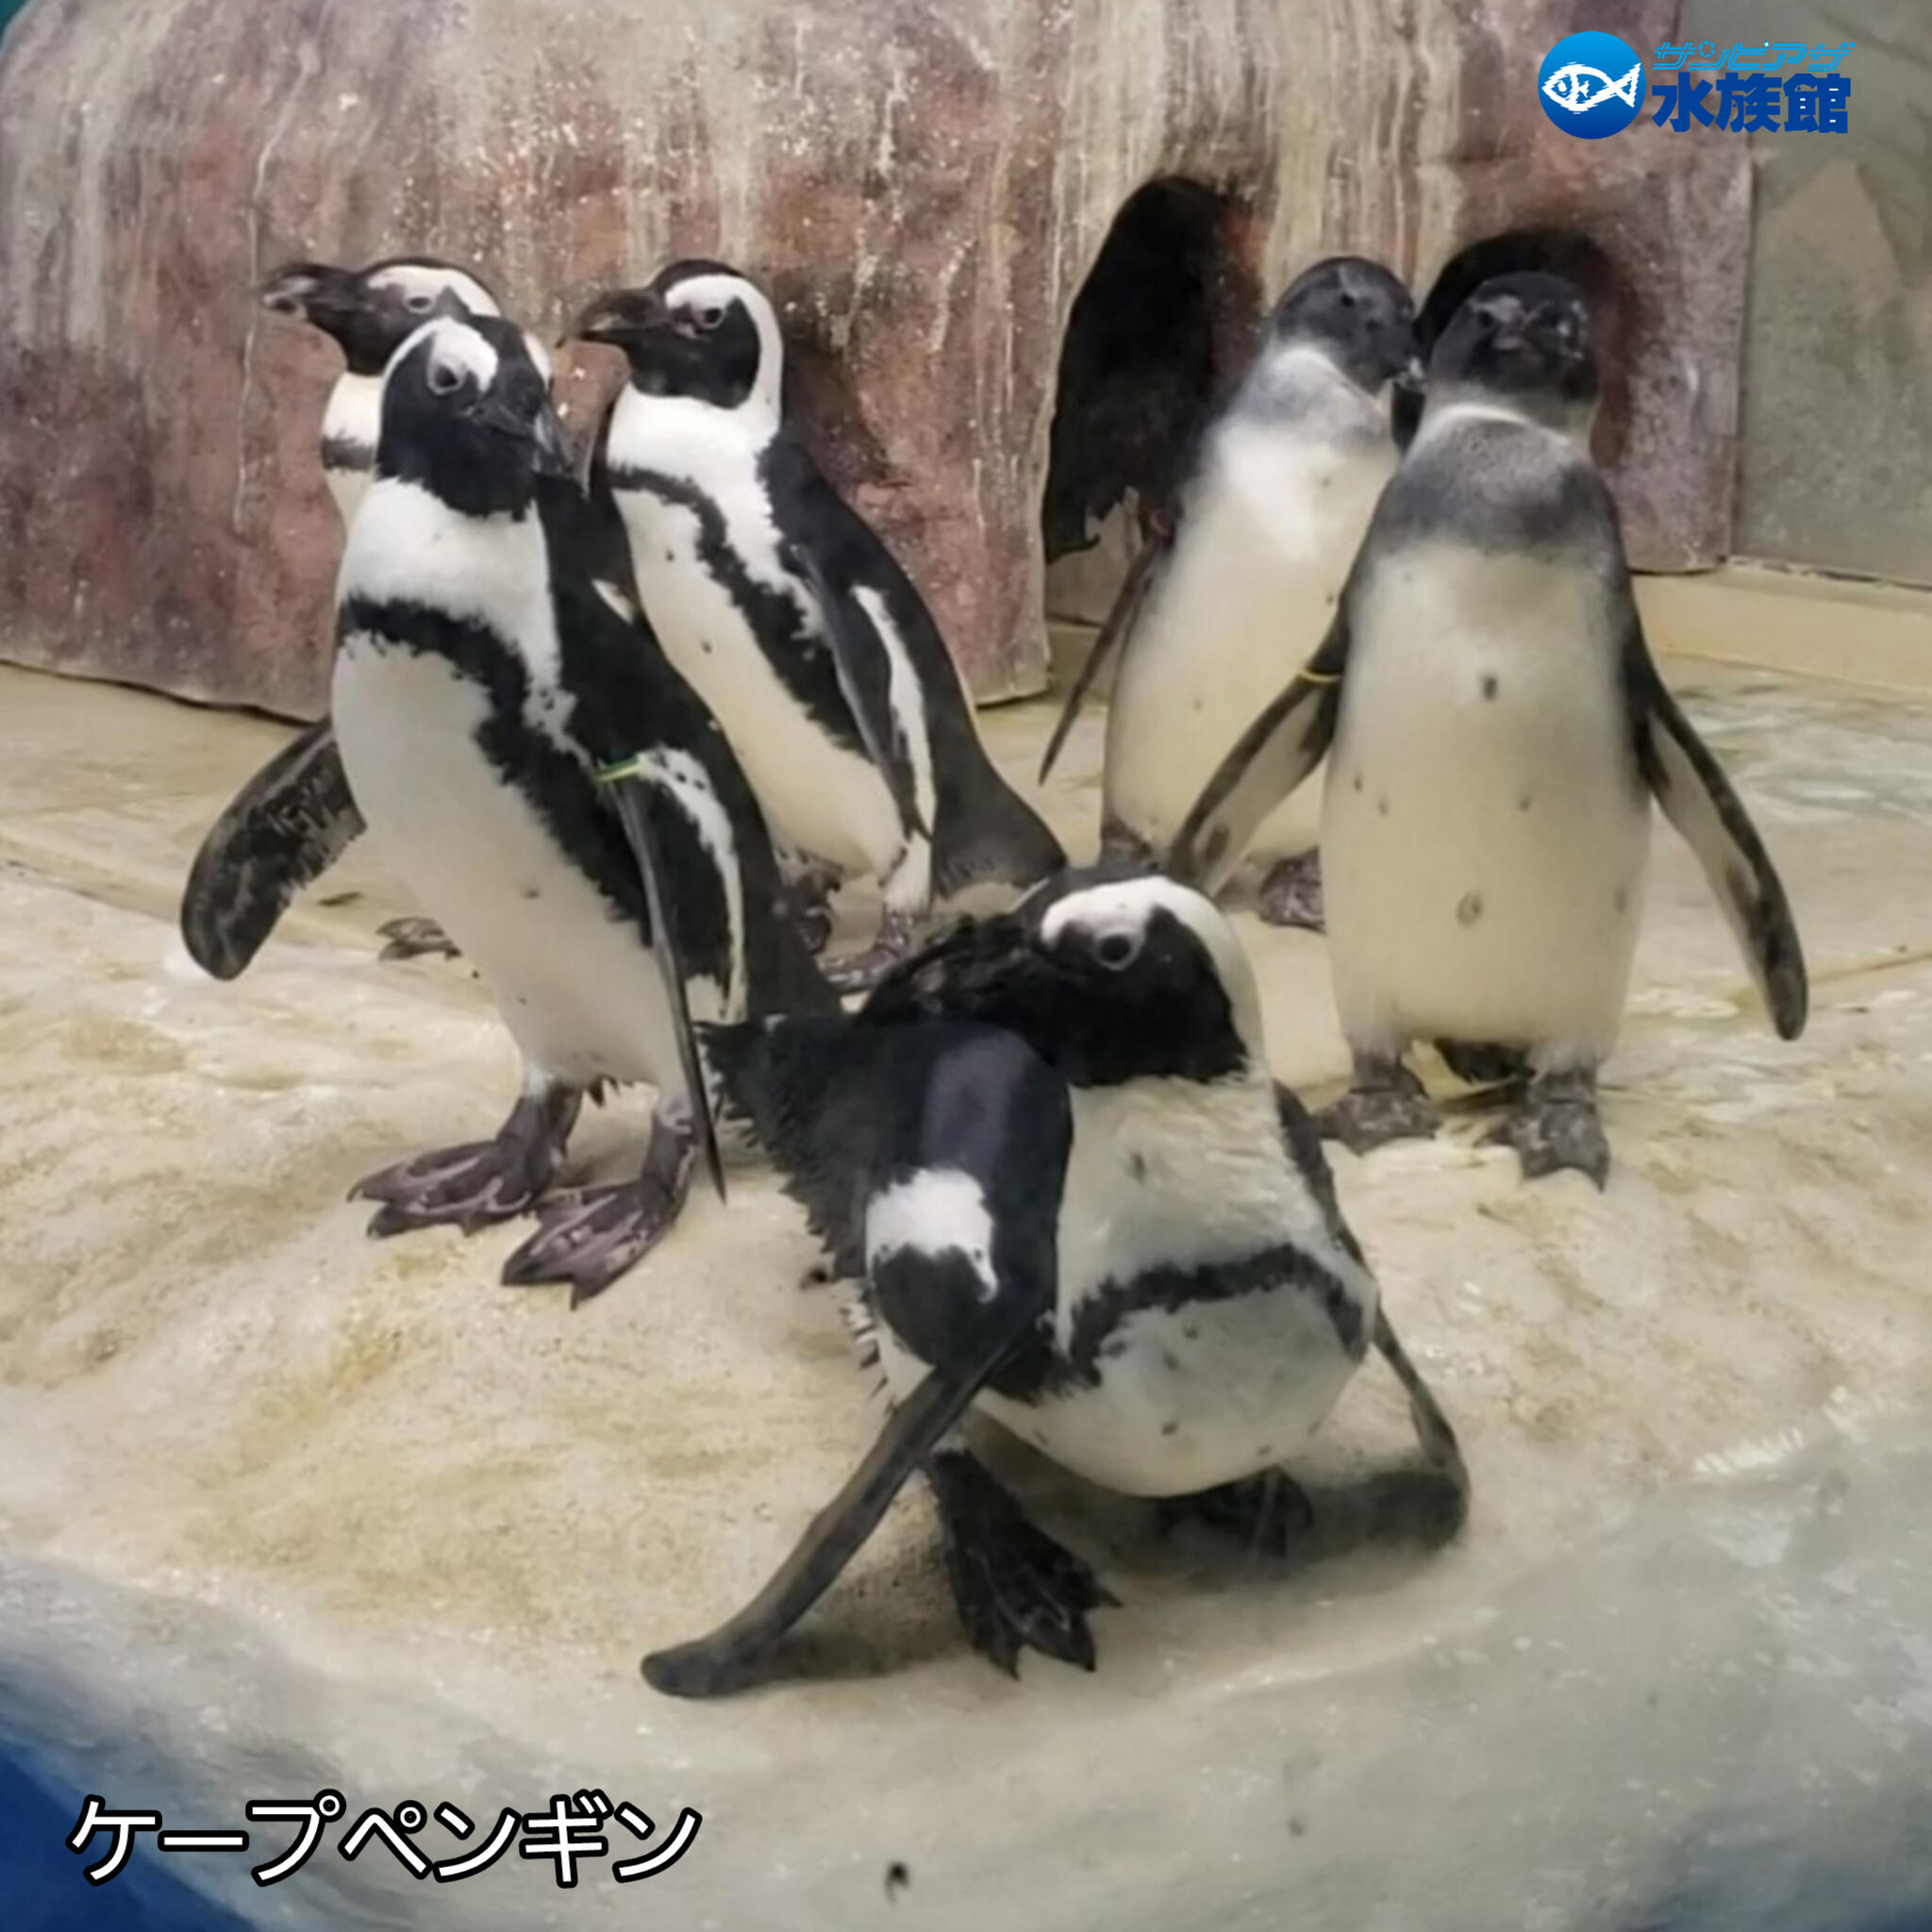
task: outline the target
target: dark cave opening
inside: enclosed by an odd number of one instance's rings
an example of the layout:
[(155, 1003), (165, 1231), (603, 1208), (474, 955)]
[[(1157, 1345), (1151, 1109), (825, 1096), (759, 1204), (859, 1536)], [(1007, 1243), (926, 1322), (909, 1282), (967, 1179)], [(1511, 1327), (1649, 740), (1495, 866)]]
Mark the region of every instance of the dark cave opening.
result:
[(1169, 176), (1145, 183), (1122, 205), (1071, 309), (1060, 356), (1041, 525), (1048, 564), (1102, 547), (1104, 554), (1055, 577), (1048, 603), (1074, 605), (1059, 614), (1096, 617), (1109, 599), (1140, 538), (1109, 522), (1129, 507), (1141, 521), (1167, 506), (1204, 413), (1224, 375), (1245, 350), (1259, 295), (1240, 246), (1245, 214), (1230, 197), (1192, 181)]

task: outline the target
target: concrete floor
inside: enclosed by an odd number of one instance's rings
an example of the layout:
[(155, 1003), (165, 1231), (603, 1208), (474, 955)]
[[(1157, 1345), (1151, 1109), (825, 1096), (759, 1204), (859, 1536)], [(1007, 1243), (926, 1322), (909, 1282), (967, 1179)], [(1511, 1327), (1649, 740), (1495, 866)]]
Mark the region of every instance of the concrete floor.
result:
[[(595, 1866), (569, 1897), (514, 1857), (458, 1891), (410, 1881), (376, 1849), (258, 1892), (239, 1857), (170, 1867), (274, 1926), (580, 1926), (624, 1914), (669, 1926), (1209, 1927), (1373, 1927), (1629, 1926), (1668, 1900), (1749, 1899), (1738, 1925), (1849, 1926), (1845, 1870), (1894, 1905), (1932, 1872), (1923, 1797), (1932, 1767), (1932, 702), (1680, 664), (1673, 672), (1783, 865), (1814, 967), (1813, 1025), (1795, 1046), (1771, 1036), (1690, 855), (1661, 825), (1629, 1023), (1606, 1094), (1618, 1167), (1604, 1196), (1573, 1175), (1527, 1188), (1468, 1112), (1437, 1143), (1336, 1161), (1344, 1202), (1406, 1336), (1462, 1432), (1478, 1491), (1469, 1533), (1440, 1554), (1367, 1539), (1361, 1474), (1406, 1439), (1380, 1371), (1359, 1377), (1305, 1474), (1324, 1524), (1309, 1559), (1283, 1570), (1151, 1528), (1143, 1510), (1015, 1464), (1041, 1520), (1094, 1558), (1123, 1605), (1099, 1616), (1096, 1677), (1029, 1658), (1014, 1685), (963, 1651), (941, 1591), (928, 1516), (911, 1497), (795, 1639), (781, 1682), (715, 1706), (659, 1700), (636, 1674), (640, 1652), (704, 1629), (757, 1589), (878, 1423), (830, 1300), (796, 1286), (812, 1252), (796, 1214), (751, 1168), (599, 1302), (499, 1287), (495, 1269), (525, 1229), (369, 1242), (346, 1186), (382, 1159), (491, 1128), (515, 1075), (506, 1040), (459, 966), (376, 964), (375, 925), (404, 905), (366, 848), (321, 885), (242, 982), (214, 985), (188, 962), (172, 923), (180, 879), (205, 824), (284, 730), (117, 690), (0, 675), (0, 1732), (66, 1784), (204, 1828), (241, 1824), (242, 1802), (341, 1788), (351, 1805), (454, 1801), (477, 1820), (593, 1784), (667, 1822), (689, 1804), (707, 1821), (684, 1863), (634, 1896)], [(1277, 1073), (1319, 1101), (1342, 1074), (1322, 941), (1242, 920), (1258, 958)], [(1091, 848), (1100, 739), (1086, 721), (1046, 802), (1075, 849)], [(1050, 714), (1036, 705), (985, 720), (1007, 769), (1029, 776)], [(634, 1100), (591, 1122), (591, 1153), (622, 1158), (643, 1116)]]

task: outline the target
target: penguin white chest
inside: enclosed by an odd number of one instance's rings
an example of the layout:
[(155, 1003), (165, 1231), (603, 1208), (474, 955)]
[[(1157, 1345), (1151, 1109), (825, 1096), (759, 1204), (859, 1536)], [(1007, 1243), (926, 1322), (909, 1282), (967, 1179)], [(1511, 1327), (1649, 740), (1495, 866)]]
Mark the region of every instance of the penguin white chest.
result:
[[(573, 1084), (614, 1078), (682, 1091), (674, 1031), (653, 958), (637, 929), (587, 877), (538, 805), (534, 774), (506, 770), (511, 745), (539, 746), (541, 758), (577, 758), (557, 731), (569, 708), (555, 680), (557, 655), (539, 529), (465, 534), (456, 519), (442, 525), (408, 500), (384, 502), (408, 485), (377, 483), (355, 525), (342, 572), (345, 593), (425, 601), (488, 629), (523, 661), (530, 692), (519, 717), (506, 721), (481, 681), (446, 658), (368, 632), (348, 631), (338, 644), (331, 711), (351, 791), (390, 861), (478, 973), (529, 1062)], [(520, 544), (535, 543), (526, 573), (513, 568)]]
[(1374, 1280), (1331, 1241), (1315, 1202), (1285, 1158), (1255, 1089), (1152, 1079), (1075, 1095), (1075, 1132), (1059, 1221), (1057, 1342), (1074, 1371), (1065, 1389), (1024, 1405), (988, 1393), (979, 1406), (1024, 1440), (1090, 1480), (1130, 1495), (1183, 1495), (1251, 1475), (1282, 1462), (1328, 1412), (1357, 1364), (1376, 1307)]
[[(1320, 643), (1332, 620), (1339, 593), (1394, 457), (1389, 441), (1306, 440), (1275, 424), (1236, 421), (1218, 433), (1208, 467), (1188, 503), (1176, 551), (1127, 645), (1109, 712), (1105, 786), (1108, 811), (1160, 851), (1166, 848), (1224, 757)], [(1259, 854), (1304, 850), (1314, 842), (1320, 817), (1320, 781), (1311, 780), (1269, 816), (1251, 845)]]
[[(758, 445), (742, 433), (703, 419), (694, 405), (629, 394), (621, 401), (611, 438), (612, 461), (665, 475), (702, 499), (703, 509), (641, 487), (615, 492), (626, 524), (641, 599), (668, 657), (716, 714), (772, 826), (785, 843), (848, 874), (889, 873), (907, 841), (890, 791), (867, 757), (830, 739), (789, 689), (774, 663), (774, 650), (826, 650), (808, 591), (783, 562), (781, 541), (758, 468)], [(761, 636), (755, 613), (761, 605), (777, 621), (806, 611), (815, 632), (809, 644)]]
[(1649, 843), (1649, 813), (1600, 588), (1584, 568), (1436, 543), (1401, 551), (1375, 569), (1357, 599), (1341, 714), (1332, 750), (1322, 841), (1335, 984), (1343, 1028), (1355, 1046), (1393, 1052), (1409, 1039), (1438, 1037), (1533, 1047), (1545, 1067), (1596, 1060), (1608, 1052), (1618, 1030), (1639, 920)]

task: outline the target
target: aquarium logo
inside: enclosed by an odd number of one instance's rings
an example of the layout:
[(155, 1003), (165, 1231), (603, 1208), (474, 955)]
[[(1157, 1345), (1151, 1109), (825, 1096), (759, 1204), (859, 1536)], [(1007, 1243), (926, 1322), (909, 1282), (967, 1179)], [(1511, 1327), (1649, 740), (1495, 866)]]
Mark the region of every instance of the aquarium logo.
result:
[(1637, 119), (1646, 93), (1643, 60), (1624, 41), (1605, 32), (1588, 31), (1574, 34), (1557, 42), (1544, 58), (1539, 75), (1539, 92), (1545, 114), (1562, 131), (1581, 139), (1599, 140), (1620, 132)]

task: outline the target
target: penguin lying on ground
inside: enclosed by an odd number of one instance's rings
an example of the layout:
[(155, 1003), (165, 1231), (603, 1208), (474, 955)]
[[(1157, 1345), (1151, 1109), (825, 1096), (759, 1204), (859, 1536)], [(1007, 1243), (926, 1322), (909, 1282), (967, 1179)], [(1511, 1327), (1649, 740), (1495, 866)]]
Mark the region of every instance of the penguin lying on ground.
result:
[[(299, 733), (244, 785), (207, 833), (189, 874), (179, 919), (190, 955), (212, 976), (228, 980), (245, 970), (293, 898), (332, 866), (363, 828), (343, 775), (331, 724), (325, 717)], [(473, 315), (499, 315), (498, 299), (473, 272), (425, 257), (388, 258), (360, 271), (308, 262), (286, 264), (264, 281), (258, 298), (271, 311), (308, 322), (341, 345), (346, 366), (328, 395), (321, 431), (321, 463), (331, 497), (346, 529), (371, 478), (378, 432), (382, 373), (394, 350), (447, 298)], [(403, 918), (384, 924), (385, 959), (455, 951), (431, 921)], [(534, 338), (525, 338), (547, 381), (549, 360)]]
[(959, 675), (920, 595), (874, 533), (837, 494), (781, 419), (783, 347), (773, 305), (749, 279), (715, 262), (678, 261), (645, 288), (602, 295), (576, 321), (576, 336), (622, 349), (631, 371), (603, 430), (592, 488), (610, 488), (623, 512), (642, 602), (668, 655), (714, 710), (733, 742), (777, 841), (804, 878), (878, 877), (886, 902), (877, 945), (830, 969), (842, 986), (865, 985), (908, 946), (911, 922), (941, 898), (983, 878), (1029, 886), (1065, 862), (1056, 839), (987, 758)]
[(1546, 274), (1516, 274), (1487, 281), (1458, 312), (1434, 351), (1421, 430), (1376, 510), (1328, 635), (1308, 664), (1254, 724), (1205, 790), (1174, 848), (1175, 871), (1209, 885), (1227, 874), (1256, 825), (1328, 754), (1323, 835), (1334, 986), (1356, 1072), (1350, 1092), (1321, 1116), (1322, 1130), (1361, 1151), (1397, 1136), (1432, 1134), (1440, 1117), (1402, 1057), (1414, 1039), (1438, 1040), (1454, 1071), (1474, 1080), (1513, 1075), (1523, 1088), (1496, 1138), (1518, 1148), (1526, 1175), (1575, 1167), (1604, 1185), (1610, 1159), (1596, 1101), (1596, 1069), (1618, 1037), (1642, 902), (1653, 795), (1695, 851), (1783, 1038), (1795, 1038), (1807, 1020), (1807, 972), (1785, 891), (1739, 798), (1660, 679), (1644, 641), (1612, 502), (1587, 453), (1598, 386), (1586, 310), (1574, 287)]
[(858, 1015), (699, 1029), (721, 1120), (744, 1126), (770, 1156), (841, 1274), (862, 1277), (864, 1305), (896, 1408), (872, 1454), (755, 1604), (710, 1637), (646, 1658), (645, 1676), (660, 1690), (697, 1696), (741, 1686), (857, 1551), (908, 1476), (923, 1468), (939, 1507), (953, 1597), (974, 1646), (1010, 1671), (1023, 1645), (1091, 1668), (1088, 1611), (1110, 1600), (1086, 1565), (1034, 1527), (956, 1431), (972, 1407), (1087, 1479), (1133, 1495), (1186, 1499), (1187, 1508), (1265, 1541), (1308, 1505), (1278, 1468), (1327, 1412), (1374, 1341), (1403, 1383), (1431, 1465), (1438, 1529), (1460, 1525), (1467, 1482), (1452, 1430), (1396, 1341), (1305, 1112), (1269, 1073), (1252, 970), (1231, 929), (1210, 902), (1167, 879), (1086, 873), (1041, 886), (1014, 913), (959, 929), (888, 974)]
[[(758, 807), (719, 727), (634, 617), (622, 529), (575, 481), (542, 374), (516, 328), (500, 320), (442, 314), (399, 349), (384, 381), (375, 471), (350, 529), (340, 582), (332, 715), (354, 800), (402, 874), (475, 968), (525, 1058), (524, 1092), (494, 1140), (408, 1159), (362, 1180), (355, 1191), (383, 1203), (371, 1226), (377, 1235), (446, 1221), (469, 1227), (537, 1208), (542, 1225), (505, 1266), (507, 1282), (571, 1281), (575, 1301), (599, 1291), (669, 1227), (686, 1197), (697, 1141), (685, 1064), (686, 1004), (707, 1020), (837, 1008), (793, 924)], [(658, 1091), (648, 1152), (636, 1181), (542, 1198), (585, 1094), (620, 1082), (648, 1082)], [(624, 827), (598, 771), (640, 758), (670, 917), (653, 920)]]
[[(1291, 283), (1274, 309), (1249, 371), (1208, 426), (1178, 495), (1178, 514), (1165, 540), (1144, 549), (1071, 691), (1041, 771), (1044, 778), (1101, 665), (1117, 643), (1122, 654), (1108, 719), (1103, 794), (1103, 846), (1155, 858), (1165, 854), (1203, 788), (1258, 711), (1320, 642), (1378, 495), (1395, 467), (1388, 392), (1393, 383), (1417, 377), (1408, 291), (1380, 264), (1349, 256), (1318, 262)], [(1320, 868), (1314, 847), (1319, 804), (1313, 797), (1283, 807), (1253, 842), (1285, 856), (1261, 887), (1260, 913), (1275, 924), (1321, 926)]]

